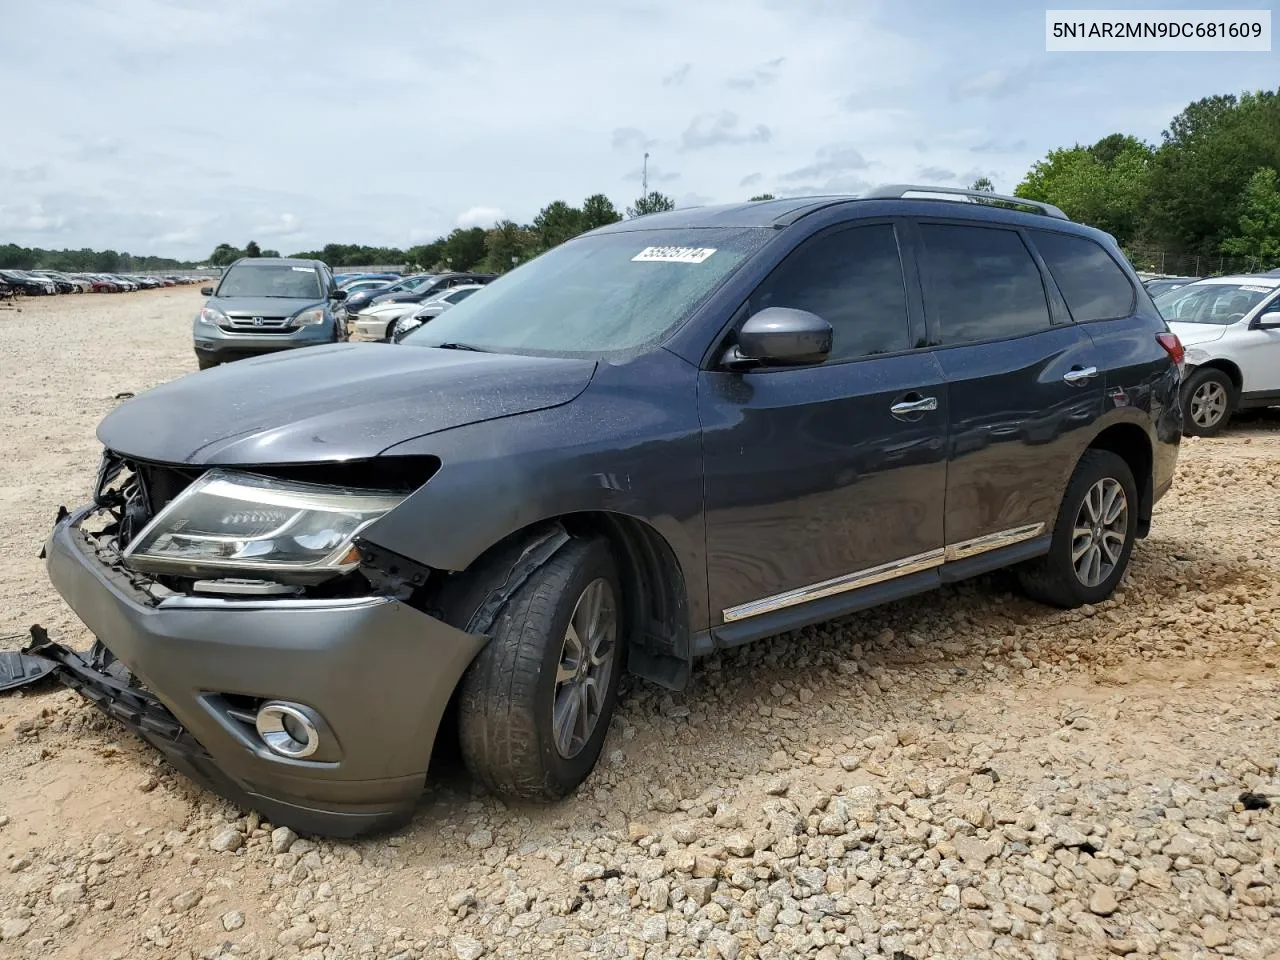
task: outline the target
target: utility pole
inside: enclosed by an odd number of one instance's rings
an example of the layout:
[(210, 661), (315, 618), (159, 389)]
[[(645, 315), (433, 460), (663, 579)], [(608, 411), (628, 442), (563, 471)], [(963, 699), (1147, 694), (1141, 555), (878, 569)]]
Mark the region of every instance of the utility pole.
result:
[(648, 198), (647, 179), (647, 162), (649, 157), (649, 153), (645, 151), (642, 172), (642, 197)]

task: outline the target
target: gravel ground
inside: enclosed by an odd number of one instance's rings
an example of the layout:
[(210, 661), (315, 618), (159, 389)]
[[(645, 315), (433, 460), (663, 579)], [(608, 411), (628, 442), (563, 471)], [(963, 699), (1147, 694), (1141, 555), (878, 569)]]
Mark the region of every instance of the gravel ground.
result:
[[(683, 696), (638, 685), (623, 702), (600, 769), (572, 799), (552, 807), (510, 806), (476, 792), (456, 766), (439, 770), (414, 822), (396, 834), (354, 843), (313, 842), (249, 816), (186, 783), (115, 725), (58, 689), (0, 697), (0, 956), (111, 958), (376, 958), (583, 957), (1054, 958), (1123, 956), (1280, 958), (1280, 669), (1280, 509), (1280, 415), (1244, 421), (1222, 439), (1185, 443), (1176, 484), (1113, 601), (1067, 613), (1025, 601), (1000, 574), (702, 661)], [(187, 338), (199, 295), (186, 289), (113, 296), (63, 297), (0, 310), (0, 355), (5, 383), (0, 495), (2, 636), (39, 621), (76, 646), (90, 639), (47, 584), (35, 554), (58, 505), (86, 499), (97, 456), (93, 427), (122, 391), (135, 391), (194, 368)]]

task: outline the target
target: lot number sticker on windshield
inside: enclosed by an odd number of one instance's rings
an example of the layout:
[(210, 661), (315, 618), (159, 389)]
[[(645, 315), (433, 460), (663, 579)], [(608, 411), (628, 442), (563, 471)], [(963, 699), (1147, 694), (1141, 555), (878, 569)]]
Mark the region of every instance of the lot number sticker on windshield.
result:
[(299, 267), (295, 266), (290, 269), (296, 272), (312, 272), (312, 268), (306, 267)]
[(1255, 285), (1241, 285), (1239, 289), (1243, 291), (1265, 293), (1270, 292), (1273, 288)]
[(646, 248), (632, 258), (633, 262), (671, 262), (697, 264), (703, 262), (716, 252), (715, 248), (705, 248), (670, 246), (652, 246)]

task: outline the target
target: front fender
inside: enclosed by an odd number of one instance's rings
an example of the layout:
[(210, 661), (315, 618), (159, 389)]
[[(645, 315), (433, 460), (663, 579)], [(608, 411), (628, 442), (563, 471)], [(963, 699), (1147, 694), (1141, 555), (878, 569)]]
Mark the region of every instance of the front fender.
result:
[(460, 571), (509, 535), (549, 520), (589, 511), (623, 515), (648, 525), (664, 539), (677, 560), (687, 588), (692, 629), (706, 627), (706, 568), (702, 513), (702, 462), (700, 429), (697, 417), (695, 368), (659, 350), (622, 366), (602, 368), (584, 394), (562, 406), (460, 427), (395, 445), (384, 456), (432, 455), (442, 463), (430, 480), (398, 507), (365, 530), (364, 539), (435, 569)]

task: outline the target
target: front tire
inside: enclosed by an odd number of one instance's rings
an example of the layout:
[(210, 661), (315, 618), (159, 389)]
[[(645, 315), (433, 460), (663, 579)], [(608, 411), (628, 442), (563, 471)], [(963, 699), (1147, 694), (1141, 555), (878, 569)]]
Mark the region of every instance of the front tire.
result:
[(604, 540), (572, 540), (529, 577), (505, 604), (493, 627), (490, 641), (470, 666), (461, 683), (458, 719), (463, 760), (474, 777), (494, 793), (516, 798), (552, 800), (567, 796), (589, 775), (599, 758), (616, 703), (619, 678), (623, 670), (622, 597), (615, 563)]
[(1182, 387), (1183, 403), (1183, 425), (1184, 433), (1191, 436), (1208, 437), (1218, 434), (1225, 428), (1235, 410), (1238, 398), (1235, 385), (1224, 371), (1214, 368), (1204, 368), (1194, 372)]
[(1099, 602), (1110, 596), (1125, 573), (1136, 537), (1139, 503), (1135, 480), (1127, 463), (1115, 453), (1091, 448), (1083, 454), (1068, 485), (1056, 520), (1049, 553), (1021, 566), (1017, 571), (1024, 590), (1035, 600), (1068, 609)]
[(216, 360), (197, 355), (198, 370), (206, 370), (216, 366), (220, 363)]

